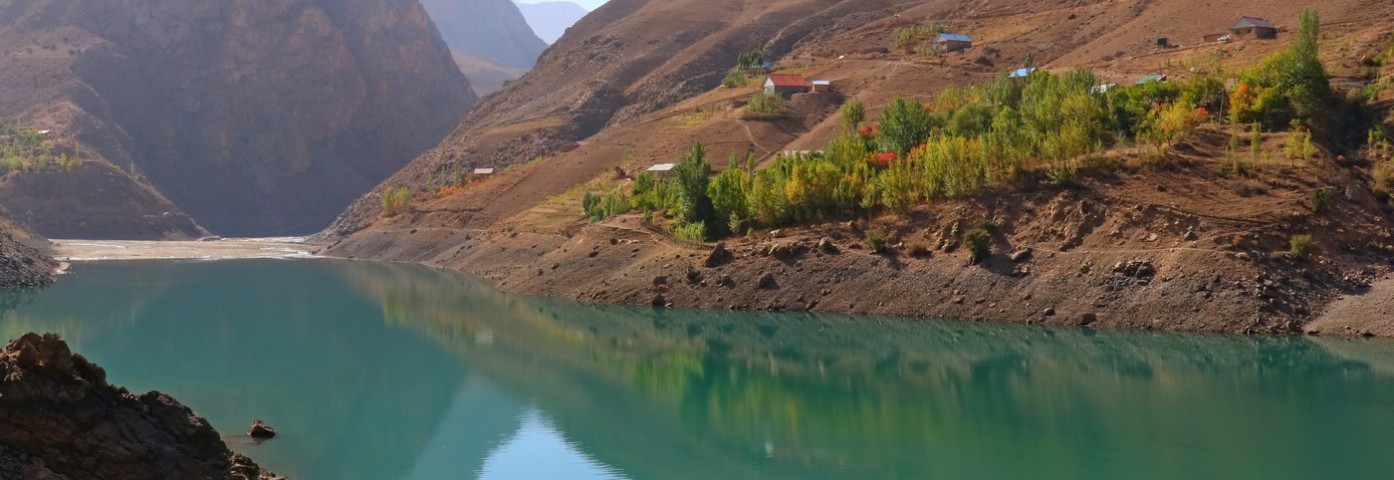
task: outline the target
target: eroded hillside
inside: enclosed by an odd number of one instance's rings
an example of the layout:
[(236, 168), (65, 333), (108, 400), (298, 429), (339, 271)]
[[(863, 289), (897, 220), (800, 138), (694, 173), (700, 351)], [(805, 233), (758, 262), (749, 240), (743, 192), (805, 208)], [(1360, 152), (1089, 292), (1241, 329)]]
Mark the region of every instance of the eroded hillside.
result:
[[(1297, 331), (1339, 296), (1357, 294), (1382, 275), (1390, 236), (1386, 185), (1376, 178), (1385, 158), (1367, 144), (1366, 117), (1387, 115), (1380, 53), (1390, 45), (1394, 5), (1350, 0), (1321, 5), (1321, 55), (1343, 104), (1360, 105), (1314, 125), (1318, 138), (1303, 162), (1281, 161), (1307, 127), (1244, 128), (1245, 137), (1218, 125), (1199, 128), (1159, 155), (1149, 146), (1111, 140), (1092, 166), (1071, 186), (1046, 181), (1043, 162), (1039, 176), (902, 210), (874, 204), (770, 232), (767, 225), (726, 238), (726, 252), (676, 239), (675, 221), (633, 212), (591, 223), (582, 208), (584, 192), (631, 192), (635, 172), (678, 159), (697, 141), (716, 171), (742, 165), (747, 154), (761, 167), (773, 164), (781, 152), (819, 150), (847, 130), (836, 110), (851, 98), (863, 103), (871, 120), (898, 94), (926, 101), (926, 110), (943, 110), (942, 90), (984, 84), (1028, 64), (1061, 74), (1080, 67), (1093, 70), (1101, 85), (1130, 85), (1151, 75), (1227, 78), (1290, 46), (1303, 5), (1297, 2), (904, 2), (803, 0), (767, 4), (613, 1), (583, 20), (546, 53), (535, 70), (483, 104), (443, 143), (355, 204), (323, 237), (334, 255), (416, 261), (459, 268), (492, 278), (506, 289), (608, 302), (756, 309), (805, 309), (1209, 331)], [(834, 93), (794, 95), (778, 116), (751, 115), (760, 77), (752, 74), (743, 85), (720, 86), (742, 52), (754, 49), (775, 62), (773, 70), (832, 82)], [(934, 54), (899, 47), (896, 37), (916, 26), (966, 33), (975, 44), (961, 53)], [(1242, 15), (1262, 15), (1278, 24), (1279, 39), (1214, 41)], [(992, 260), (977, 268), (959, 242), (974, 225), (991, 225)], [(1316, 267), (1286, 257), (1290, 239), (1310, 232), (1323, 247)], [(1338, 192), (1334, 206), (1313, 206), (1316, 190)], [(510, 167), (490, 178), (470, 178), (473, 167)], [(1231, 168), (1239, 148), (1252, 149), (1252, 166)], [(873, 248), (866, 237), (873, 232), (886, 237), (888, 248)], [(1204, 114), (1222, 126), (1226, 115), (1219, 110)], [(404, 191), (413, 196), (384, 213)]]
[(0, 115), (26, 128), (43, 130), (81, 154), (81, 167), (62, 173), (9, 174), (0, 187), (0, 201), (48, 235), (135, 238), (194, 237), (207, 234), (199, 225), (223, 235), (297, 234), (312, 231), (328, 222), (343, 206), (443, 137), (475, 102), (467, 81), (455, 67), (424, 9), (414, 0), (385, 1), (195, 2), (16, 0), (0, 3)]

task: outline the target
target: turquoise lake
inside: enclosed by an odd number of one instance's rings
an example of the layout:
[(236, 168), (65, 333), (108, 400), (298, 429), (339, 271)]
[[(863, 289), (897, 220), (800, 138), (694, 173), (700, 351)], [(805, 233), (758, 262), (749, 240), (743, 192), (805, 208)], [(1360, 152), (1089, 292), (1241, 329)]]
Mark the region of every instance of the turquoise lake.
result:
[[(566, 479), (1388, 479), (1394, 468), (1394, 343), (1312, 338), (1237, 337), (1056, 329), (830, 315), (684, 311), (602, 306), (505, 294), (466, 276), (414, 266), (315, 260), (243, 260), (208, 262), (148, 261), (80, 263), (51, 289), (0, 295), (0, 332), (8, 339), (29, 331), (59, 332), (81, 353), (104, 367), (114, 385), (167, 392), (209, 419), (231, 445), (274, 471), (299, 480)], [(256, 417), (279, 429), (280, 436), (258, 446), (240, 436)]]

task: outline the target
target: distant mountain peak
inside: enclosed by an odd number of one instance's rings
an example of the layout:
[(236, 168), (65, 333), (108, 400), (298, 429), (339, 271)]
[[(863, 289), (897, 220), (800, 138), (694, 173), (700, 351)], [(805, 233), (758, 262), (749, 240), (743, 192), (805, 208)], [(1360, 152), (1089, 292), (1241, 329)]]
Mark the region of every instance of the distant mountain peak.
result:
[(525, 3), (514, 0), (523, 14), (533, 31), (544, 41), (549, 44), (555, 43), (566, 31), (566, 30), (590, 12), (585, 7), (570, 1), (549, 1), (533, 3)]
[(444, 40), (453, 50), (510, 67), (524, 70), (532, 68), (549, 43), (545, 42), (536, 35), (517, 4), (508, 0), (421, 0)]

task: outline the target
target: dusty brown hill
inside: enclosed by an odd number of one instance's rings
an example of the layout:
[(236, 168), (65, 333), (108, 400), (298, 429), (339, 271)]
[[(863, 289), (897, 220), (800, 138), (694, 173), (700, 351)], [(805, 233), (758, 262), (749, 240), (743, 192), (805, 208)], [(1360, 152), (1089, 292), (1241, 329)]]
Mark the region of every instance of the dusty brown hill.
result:
[(457, 65), (469, 80), (474, 91), (481, 98), (489, 95), (502, 89), (505, 84), (520, 77), (526, 73), (528, 69), (509, 66), (457, 50), (452, 49), (452, 55)]
[[(1288, 29), (1306, 4), (1289, 0), (1192, 2), (962, 1), (899, 2), (791, 0), (762, 3), (614, 0), (584, 19), (545, 54), (535, 70), (486, 101), (444, 142), (355, 204), (322, 236), (331, 255), (427, 262), (488, 276), (507, 289), (609, 302), (648, 303), (656, 300), (686, 306), (820, 310), (1075, 323), (1122, 327), (1242, 332), (1299, 330), (1338, 296), (1358, 292), (1384, 271), (1390, 216), (1369, 189), (1364, 153), (1332, 143), (1311, 166), (1283, 167), (1261, 180), (1215, 176), (1225, 150), (1223, 134), (1200, 135), (1164, 161), (1164, 174), (1130, 167), (1084, 182), (1083, 193), (1051, 188), (1001, 191), (919, 209), (913, 214), (766, 233), (730, 241), (738, 261), (705, 266), (710, 247), (675, 242), (634, 215), (590, 226), (580, 215), (579, 198), (589, 185), (615, 185), (615, 168), (628, 172), (677, 159), (695, 140), (705, 143), (715, 168), (725, 168), (727, 155), (752, 153), (765, 160), (786, 149), (818, 149), (839, 130), (831, 111), (846, 97), (864, 101), (873, 117), (897, 93), (932, 100), (943, 88), (981, 82), (1024, 64), (1028, 56), (1048, 71), (1090, 67), (1110, 82), (1129, 83), (1154, 72), (1183, 77), (1198, 71), (1235, 71), (1285, 47), (1288, 40), (1204, 43), (1202, 36), (1227, 30), (1241, 14), (1263, 15)], [(1394, 4), (1351, 0), (1322, 3), (1323, 55), (1342, 92), (1357, 90), (1370, 80), (1360, 59), (1388, 46), (1394, 23)], [(749, 120), (741, 108), (757, 87), (717, 88), (739, 52), (758, 47), (777, 60), (776, 69), (833, 81), (838, 94), (795, 96), (788, 116), (771, 120)], [(956, 231), (987, 217), (1003, 228), (993, 242), (1004, 255), (1029, 248), (1036, 252), (983, 269), (966, 267), (966, 253), (938, 247)], [(965, 52), (936, 57), (890, 50), (899, 28), (916, 24), (941, 24), (974, 37), (977, 45)], [(415, 200), (404, 215), (383, 218), (381, 190), (390, 186), (430, 192), (470, 166), (516, 166), (461, 193)], [(894, 240), (937, 246), (932, 259), (885, 258), (863, 250), (866, 228), (894, 232)], [(1329, 252), (1316, 270), (1285, 261), (1281, 253), (1290, 235), (1317, 230)], [(1319, 186), (1333, 187), (1344, 195), (1338, 216), (1314, 216), (1303, 199)], [(1118, 165), (1134, 164), (1141, 155), (1127, 149), (1110, 154)], [(824, 236), (843, 254), (827, 254), (815, 247)], [(1277, 137), (1264, 139), (1269, 149), (1282, 149)]]
[(29, 334), (11, 342), (0, 354), (0, 477), (17, 480), (100, 479), (120, 480), (169, 479), (264, 480), (284, 479), (260, 468), (247, 457), (231, 452), (209, 423), (167, 395), (158, 392), (136, 395), (107, 383), (105, 370), (70, 351), (67, 344), (54, 335)]
[[(465, 79), (456, 69), (424, 9), (415, 0), (156, 2), (145, 0), (90, 2), (71, 0), (13, 0), (0, 3), (0, 115), (29, 128), (54, 130), (54, 135), (78, 145), (93, 166), (76, 173), (76, 179), (6, 179), (28, 191), (83, 187), (98, 192), (110, 202), (101, 212), (88, 211), (88, 200), (51, 202), (34, 193), (0, 194), (12, 209), (62, 221), (39, 222), (41, 233), (131, 237), (196, 236), (203, 232), (190, 222), (152, 223), (151, 216), (179, 218), (184, 211), (216, 233), (228, 235), (288, 234), (311, 231), (329, 221), (344, 205), (438, 141), (476, 101)], [(111, 228), (91, 229), (94, 222), (112, 223)]]

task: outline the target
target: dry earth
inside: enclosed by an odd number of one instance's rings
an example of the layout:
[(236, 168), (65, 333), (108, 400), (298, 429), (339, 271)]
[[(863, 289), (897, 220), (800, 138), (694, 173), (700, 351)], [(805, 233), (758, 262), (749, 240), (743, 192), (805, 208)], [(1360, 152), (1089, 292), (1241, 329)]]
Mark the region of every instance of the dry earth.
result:
[[(1382, 333), (1373, 327), (1335, 328), (1312, 322), (1337, 298), (1355, 298), (1389, 270), (1391, 212), (1369, 187), (1370, 158), (1343, 141), (1346, 132), (1330, 131), (1317, 161), (1297, 163), (1281, 160), (1283, 135), (1263, 137), (1266, 158), (1255, 161), (1248, 175), (1234, 175), (1225, 158), (1227, 134), (1210, 128), (1194, 136), (1153, 166), (1130, 149), (1109, 153), (1108, 165), (1071, 188), (1024, 184), (876, 218), (835, 218), (817, 226), (762, 232), (728, 241), (729, 261), (706, 262), (714, 246), (678, 243), (636, 214), (589, 225), (582, 217), (579, 198), (586, 189), (625, 188), (624, 174), (676, 159), (696, 140), (704, 143), (717, 170), (731, 154), (769, 159), (782, 150), (816, 149), (839, 131), (831, 112), (845, 98), (861, 99), (874, 117), (882, 104), (901, 93), (930, 100), (947, 87), (976, 83), (1021, 64), (1028, 55), (1049, 71), (1089, 67), (1108, 80), (1129, 84), (1144, 75), (1232, 72), (1285, 47), (1288, 40), (1204, 44), (1200, 36), (1225, 30), (1239, 15), (1258, 14), (1290, 28), (1305, 4), (1284, 0), (1187, 2), (959, 1), (896, 2), (791, 0), (758, 4), (616, 0), (589, 16), (546, 53), (535, 70), (491, 97), (446, 141), (352, 206), (329, 230), (314, 238), (329, 256), (420, 262), (464, 270), (489, 278), (506, 290), (603, 302), (719, 308), (833, 311), (1129, 328), (1226, 332)], [(1322, 3), (1324, 59), (1342, 88), (1358, 88), (1368, 80), (1360, 60), (1389, 45), (1394, 3), (1350, 0)], [(796, 97), (791, 115), (770, 122), (744, 119), (740, 107), (758, 87), (716, 88), (720, 74), (753, 45), (779, 58), (776, 69), (832, 80), (839, 94)], [(380, 192), (388, 186), (427, 190), (452, 173), (475, 166), (512, 166), (458, 195), (413, 202), (410, 213), (383, 218)], [(888, 50), (898, 28), (915, 23), (939, 22), (976, 37), (976, 47), (939, 58)], [(986, 221), (996, 226), (993, 260), (970, 267), (954, 233)], [(1311, 263), (1287, 258), (1288, 240), (1295, 234), (1316, 235), (1323, 252)], [(872, 230), (886, 232), (899, 247), (886, 256), (868, 253), (864, 236)], [(1328, 187), (1339, 194), (1334, 210), (1317, 214), (1307, 203), (1313, 189)], [(928, 246), (929, 256), (911, 256), (915, 244)], [(1156, 46), (1162, 36), (1175, 48)]]

